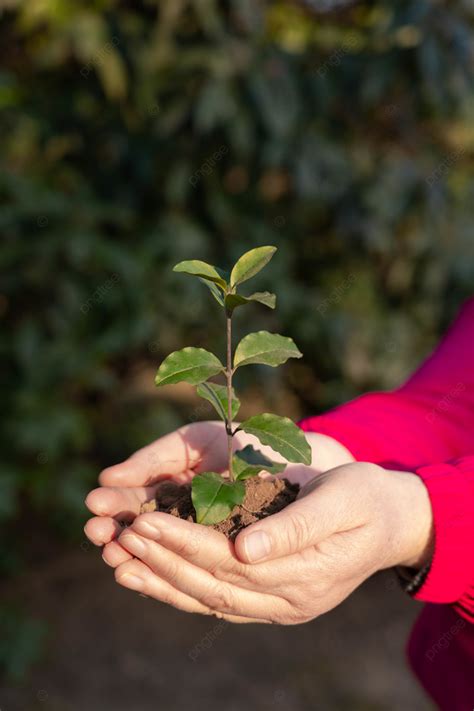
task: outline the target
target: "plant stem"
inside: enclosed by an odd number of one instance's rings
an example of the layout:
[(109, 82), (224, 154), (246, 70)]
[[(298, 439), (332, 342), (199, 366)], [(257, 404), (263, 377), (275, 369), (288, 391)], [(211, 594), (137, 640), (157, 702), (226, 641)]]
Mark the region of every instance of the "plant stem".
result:
[(227, 366), (226, 370), (227, 388), (228, 409), (226, 426), (228, 446), (228, 461), (229, 477), (231, 481), (234, 481), (232, 462), (232, 452), (233, 448), (232, 443), (233, 436), (232, 427), (232, 344), (231, 339), (232, 335), (231, 322), (231, 315), (226, 312), (227, 330)]

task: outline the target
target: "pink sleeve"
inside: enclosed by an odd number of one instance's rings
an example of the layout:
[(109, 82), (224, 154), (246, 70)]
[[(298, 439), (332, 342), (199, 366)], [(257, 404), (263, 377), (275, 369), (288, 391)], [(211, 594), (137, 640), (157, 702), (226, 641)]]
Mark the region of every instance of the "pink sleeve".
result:
[(454, 603), (461, 614), (474, 620), (474, 455), (474, 432), (474, 299), (470, 299), (463, 307), (441, 343), (415, 373), (400, 388), (387, 392), (371, 392), (319, 416), (306, 417), (297, 423), (303, 430), (319, 432), (330, 436), (345, 445), (357, 460), (375, 462), (387, 468), (417, 472), (426, 484), (433, 508), (436, 537), (434, 558), (429, 576), (416, 597), (426, 601)]
[(415, 599), (436, 603), (454, 603), (454, 607), (459, 614), (474, 623), (474, 456), (468, 456), (442, 464), (426, 465), (414, 470), (423, 480), (428, 490), (432, 507), (435, 531), (435, 544), (433, 560), (429, 573), (421, 589), (414, 595)]
[(387, 392), (374, 392), (363, 395), (322, 415), (306, 417), (298, 423), (305, 431), (317, 431), (336, 438), (349, 449), (358, 460), (372, 461), (389, 466), (395, 463), (407, 469), (473, 453), (474, 441), (472, 434), (474, 421), (474, 297), (466, 303), (440, 344), (415, 373), (400, 388)]

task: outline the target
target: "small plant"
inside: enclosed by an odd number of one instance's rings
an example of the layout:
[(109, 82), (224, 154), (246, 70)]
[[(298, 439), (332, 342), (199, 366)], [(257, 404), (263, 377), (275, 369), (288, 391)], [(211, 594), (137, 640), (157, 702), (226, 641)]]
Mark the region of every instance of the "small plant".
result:
[[(240, 402), (235, 393), (232, 382), (237, 369), (250, 364), (263, 364), (275, 367), (294, 357), (299, 359), (302, 355), (291, 338), (266, 331), (252, 332), (243, 338), (232, 354), (232, 318), (236, 308), (257, 302), (273, 309), (276, 303), (276, 296), (268, 292), (258, 292), (248, 295), (239, 294), (236, 288), (255, 275), (269, 262), (276, 250), (275, 246), (263, 246), (248, 251), (239, 258), (230, 273), (199, 260), (181, 261), (172, 270), (182, 272), (197, 277), (206, 285), (225, 314), (226, 330), (226, 365), (214, 354), (202, 348), (186, 347), (167, 356), (158, 369), (155, 380), (157, 386), (185, 381), (197, 386), (197, 394), (211, 403), (225, 424), (228, 452), (228, 479), (216, 472), (208, 471), (195, 476), (192, 482), (192, 502), (195, 509), (197, 523), (213, 525), (225, 519), (236, 505), (243, 503), (245, 492), (244, 481), (264, 470), (272, 474), (281, 473), (286, 467), (286, 463), (274, 462), (250, 445), (233, 452), (233, 438), (239, 430), (255, 435), (263, 445), (269, 445), (289, 462), (311, 463), (311, 449), (302, 430), (288, 418), (269, 413), (252, 416), (233, 429), (233, 422), (240, 408)], [(221, 374), (225, 375), (225, 384), (212, 382), (208, 379)]]

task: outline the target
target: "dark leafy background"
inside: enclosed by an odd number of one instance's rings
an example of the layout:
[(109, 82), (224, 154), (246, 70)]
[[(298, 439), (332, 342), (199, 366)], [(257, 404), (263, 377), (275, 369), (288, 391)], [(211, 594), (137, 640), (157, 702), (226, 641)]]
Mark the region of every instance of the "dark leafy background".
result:
[(472, 287), (474, 246), (472, 234), (473, 64), (472, 3), (424, 0), (363, 2), (329, 11), (330, 3), (184, 1), (131, 3), (117, 0), (25, 2), (10, 0), (0, 16), (0, 141), (2, 376), (3, 423), (0, 516), (6, 531), (1, 547), (3, 573), (14, 576), (30, 561), (31, 531), (25, 533), (25, 517), (49, 539), (82, 541), (83, 499), (101, 467), (119, 460), (143, 444), (190, 419), (213, 416), (211, 409), (200, 409), (188, 390), (162, 396), (152, 387), (155, 368), (170, 351), (184, 345), (204, 346), (223, 355), (223, 329), (217, 305), (200, 283), (170, 270), (177, 261), (197, 257), (227, 268), (244, 250), (267, 243), (279, 246), (275, 258), (254, 284), (278, 293), (276, 313), (254, 305), (235, 317), (237, 335), (264, 328), (292, 336), (305, 357), (280, 369), (248, 368), (236, 384), (252, 413), (268, 408), (295, 417), (317, 412), (366, 390), (393, 387), (410, 372), (434, 344)]

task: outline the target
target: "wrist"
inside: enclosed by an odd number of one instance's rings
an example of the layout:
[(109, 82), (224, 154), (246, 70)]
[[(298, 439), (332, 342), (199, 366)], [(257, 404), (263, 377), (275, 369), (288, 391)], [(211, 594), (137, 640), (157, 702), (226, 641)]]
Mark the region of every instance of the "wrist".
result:
[(393, 541), (393, 565), (414, 569), (420, 569), (426, 566), (432, 558), (434, 550), (434, 532), (432, 507), (427, 489), (420, 477), (410, 472), (388, 470), (387, 473), (392, 480), (393, 490), (391, 495), (395, 510), (396, 525), (395, 529), (397, 533)]
[(335, 439), (327, 435), (315, 432), (306, 432), (305, 436), (311, 447), (312, 451), (312, 460), (311, 467), (320, 472), (325, 472), (331, 469), (347, 464), (355, 462), (354, 457), (347, 448)]

